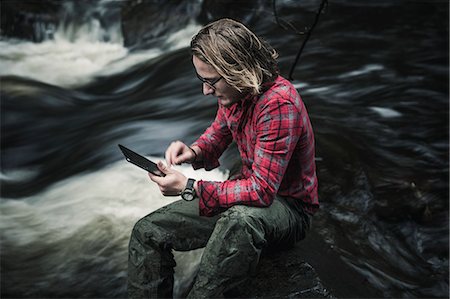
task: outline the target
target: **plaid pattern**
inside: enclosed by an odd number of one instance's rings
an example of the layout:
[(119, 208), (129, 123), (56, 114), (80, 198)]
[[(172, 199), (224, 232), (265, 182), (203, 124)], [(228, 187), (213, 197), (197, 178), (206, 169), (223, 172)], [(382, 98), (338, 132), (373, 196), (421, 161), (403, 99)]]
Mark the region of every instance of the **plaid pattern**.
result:
[(313, 130), (305, 106), (296, 90), (290, 82), (280, 76), (272, 84), (266, 87), (266, 91), (261, 95), (252, 97), (250, 96), (228, 108), (219, 106), (215, 120), (205, 132), (194, 144), (198, 145), (202, 150), (203, 160), (192, 164), (195, 169), (204, 167), (207, 171), (219, 166), (219, 158), (232, 141), (236, 141), (242, 160), (242, 167), (240, 175), (236, 178), (224, 182), (198, 181), (200, 214), (206, 216), (212, 216), (234, 205), (239, 204), (262, 207), (270, 205), (277, 194), (300, 200), (307, 212), (314, 213), (319, 207), (317, 190), (318, 186), (314, 159), (315, 155)]

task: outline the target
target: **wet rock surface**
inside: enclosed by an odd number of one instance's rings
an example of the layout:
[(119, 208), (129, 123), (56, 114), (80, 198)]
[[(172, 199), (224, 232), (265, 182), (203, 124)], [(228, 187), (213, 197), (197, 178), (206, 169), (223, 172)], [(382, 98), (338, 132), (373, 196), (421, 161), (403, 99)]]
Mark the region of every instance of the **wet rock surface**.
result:
[(306, 238), (291, 248), (274, 251), (263, 254), (256, 274), (231, 292), (226, 294), (226, 298), (382, 298), (386, 296), (369, 284), (366, 277), (356, 271), (343, 261), (341, 254), (334, 246), (326, 243), (319, 232), (322, 228), (313, 226)]
[(178, 0), (168, 1), (158, 0), (148, 1), (132, 0), (124, 2), (121, 13), (122, 27), (122, 32), (124, 39), (124, 46), (134, 48), (150, 48), (161, 44), (161, 39), (166, 39), (168, 35), (188, 25), (194, 17), (198, 15), (201, 8), (200, 4), (195, 2), (189, 2)]
[(313, 267), (298, 255), (298, 248), (292, 248), (275, 254), (273, 253), (263, 256), (260, 263), (258, 273), (236, 289), (225, 295), (230, 298), (336, 298), (331, 293), (324, 285)]
[(245, 1), (241, 1), (237, 3), (223, 0), (190, 1), (176, 0), (167, 1), (163, 0), (130, 0), (124, 2), (121, 9), (122, 31), (124, 39), (124, 46), (134, 49), (150, 48), (161, 44), (161, 40), (166, 39), (169, 35), (186, 26), (196, 20), (201, 24), (205, 24), (217, 19), (225, 17), (229, 17), (247, 22), (250, 22), (264, 8), (264, 1), (259, 0)]
[(58, 18), (57, 14), (61, 6), (60, 2), (53, 0), (32, 0), (24, 1), (2, 0), (1, 3), (1, 19), (0, 35), (5, 36), (29, 40), (36, 42), (42, 42), (45, 38), (45, 32), (50, 31), (54, 32), (54, 30), (57, 26), (58, 22)]

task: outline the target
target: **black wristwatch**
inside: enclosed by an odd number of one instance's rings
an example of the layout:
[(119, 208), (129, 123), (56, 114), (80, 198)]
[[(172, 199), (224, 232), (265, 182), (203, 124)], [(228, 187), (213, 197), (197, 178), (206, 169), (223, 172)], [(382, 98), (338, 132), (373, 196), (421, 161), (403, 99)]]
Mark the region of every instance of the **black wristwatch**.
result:
[(189, 178), (186, 185), (185, 189), (181, 192), (181, 198), (187, 201), (191, 201), (195, 199), (196, 195), (195, 188), (194, 190), (194, 185), (195, 179)]

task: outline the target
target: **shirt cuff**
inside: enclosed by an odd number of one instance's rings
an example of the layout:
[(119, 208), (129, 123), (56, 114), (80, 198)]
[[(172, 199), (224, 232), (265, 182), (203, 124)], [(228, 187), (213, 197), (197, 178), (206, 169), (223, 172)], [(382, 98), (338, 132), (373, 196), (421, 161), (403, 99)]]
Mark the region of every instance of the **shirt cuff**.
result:
[(214, 193), (210, 193), (206, 190), (204, 186), (204, 182), (202, 180), (198, 181), (197, 180), (197, 184), (199, 195), (198, 193), (199, 199), (199, 215), (201, 216), (205, 216), (210, 217), (215, 215), (226, 209), (224, 209), (220, 208), (219, 203), (217, 199), (217, 197)]
[(200, 148), (201, 152), (201, 157), (200, 161), (196, 161), (192, 163), (192, 167), (196, 170), (202, 168), (206, 170), (211, 170), (216, 168), (221, 165), (220, 164), (218, 160), (219, 159), (215, 159), (211, 158), (212, 155), (210, 154), (208, 150), (204, 145), (204, 144), (197, 141), (190, 146), (196, 146)]

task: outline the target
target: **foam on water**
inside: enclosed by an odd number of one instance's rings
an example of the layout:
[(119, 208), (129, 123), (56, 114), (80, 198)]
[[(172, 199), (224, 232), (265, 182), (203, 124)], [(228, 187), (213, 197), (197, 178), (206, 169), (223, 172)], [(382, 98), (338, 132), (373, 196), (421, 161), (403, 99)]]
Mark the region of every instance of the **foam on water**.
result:
[(292, 82), (294, 87), (294, 88), (298, 89), (302, 89), (308, 87), (309, 85), (309, 84), (304, 82), (300, 82), (296, 81), (298, 82)]
[(393, 109), (389, 108), (372, 106), (373, 107), (369, 107), (371, 110), (377, 113), (381, 116), (385, 118), (389, 118), (400, 117), (402, 114), (399, 112)]
[(340, 79), (358, 76), (364, 75), (372, 72), (377, 71), (384, 70), (384, 66), (377, 64), (368, 64), (357, 70), (352, 71), (342, 74), (339, 76), (337, 77)]
[(163, 47), (138, 51), (130, 53), (128, 49), (124, 47), (122, 43), (116, 42), (93, 41), (82, 34), (75, 40), (70, 40), (58, 33), (53, 40), (48, 40), (41, 43), (4, 39), (0, 41), (0, 76), (11, 75), (29, 78), (46, 83), (66, 87), (76, 87), (87, 83), (97, 76), (120, 73), (133, 66), (158, 56), (164, 52), (176, 50), (188, 46), (191, 38), (200, 27), (199, 25), (191, 24), (168, 37)]
[(307, 88), (305, 91), (305, 92), (310, 93), (321, 93), (326, 92), (330, 90), (330, 87), (318, 87), (316, 88)]
[[(61, 268), (60, 273), (53, 269), (51, 274), (44, 271), (39, 274), (47, 283), (70, 272), (71, 267), (80, 267), (85, 262), (88, 248), (106, 248), (107, 244), (101, 244), (102, 235), (108, 235), (112, 229), (113, 235), (108, 237), (113, 243), (114, 255), (119, 256), (117, 267), (124, 273), (126, 272), (127, 244), (132, 227), (137, 220), (149, 213), (180, 198), (162, 196), (156, 184), (150, 181), (146, 172), (123, 160), (115, 163), (107, 168), (88, 174), (80, 175), (69, 178), (50, 187), (46, 190), (36, 195), (18, 200), (3, 198), (0, 203), (1, 212), (0, 227), (4, 244), (2, 255), (14, 254), (8, 250), (21, 251), (26, 249), (32, 257), (34, 248), (40, 248), (41, 244), (59, 244), (64, 243), (75, 236), (90, 234), (90, 236), (77, 239), (77, 245), (81, 250), (59, 252), (57, 256), (52, 257), (52, 251), (48, 248), (48, 259), (57, 261)], [(174, 253), (177, 260), (175, 294), (181, 292), (189, 282), (197, 268), (201, 250), (187, 253)], [(189, 166), (180, 166), (176, 168), (189, 177), (219, 181), (225, 180), (226, 174), (217, 170), (208, 172), (204, 171), (195, 171)], [(150, 157), (155, 161), (162, 160), (161, 158)], [(93, 225), (100, 221), (102, 225)], [(26, 264), (18, 267), (28, 267)], [(95, 226), (94, 235), (91, 233)]]
[(63, 86), (72, 86), (81, 85), (88, 82), (92, 76), (101, 70), (107, 65), (113, 61), (124, 58), (127, 54), (128, 50), (118, 44), (105, 43), (99, 42), (93, 44), (89, 42), (79, 41), (73, 43), (63, 40), (51, 40), (40, 43), (24, 42), (16, 43), (12, 43), (6, 40), (0, 41), (0, 75), (11, 75), (29, 78), (46, 83)]

